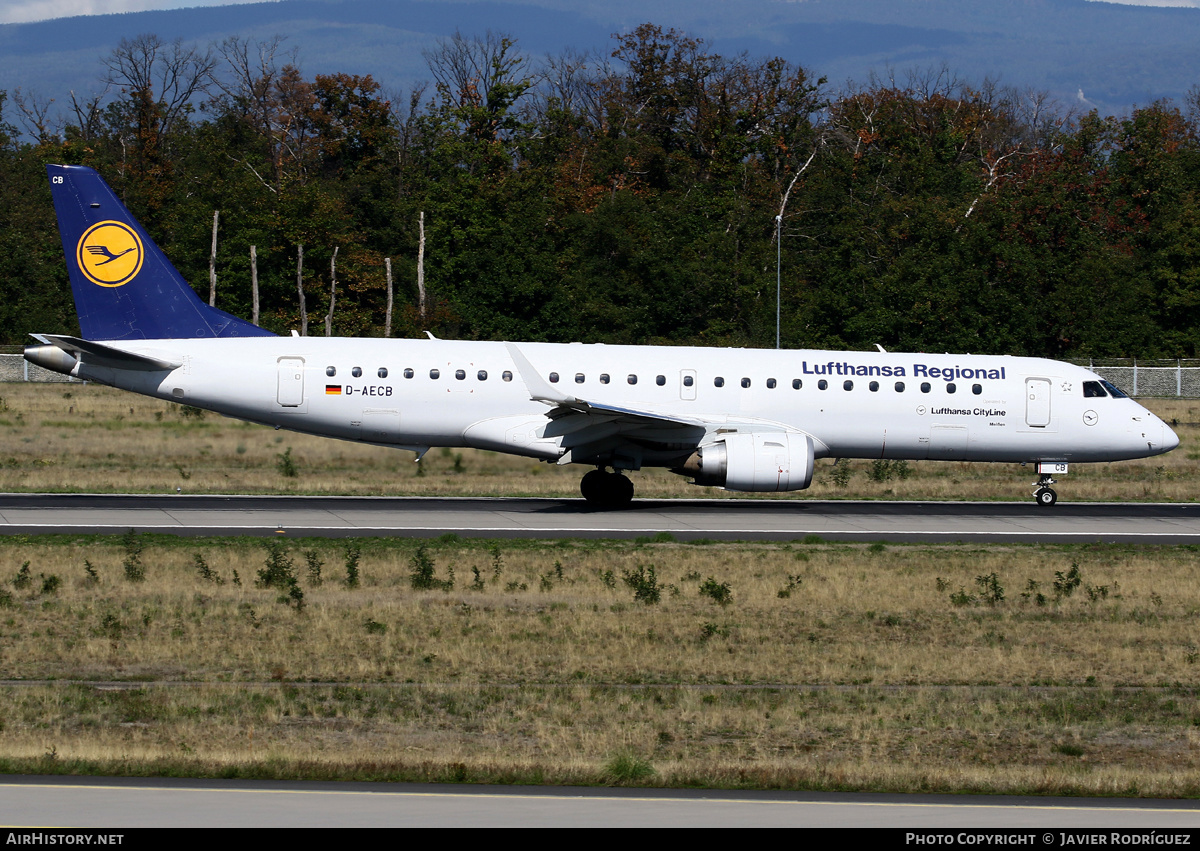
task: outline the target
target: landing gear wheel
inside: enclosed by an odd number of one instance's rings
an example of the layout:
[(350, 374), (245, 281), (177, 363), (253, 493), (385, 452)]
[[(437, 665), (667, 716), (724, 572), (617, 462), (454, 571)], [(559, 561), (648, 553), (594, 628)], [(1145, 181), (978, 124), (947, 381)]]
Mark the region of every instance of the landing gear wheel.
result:
[(1034, 485), (1034, 498), (1038, 505), (1045, 507), (1053, 506), (1057, 501), (1057, 494), (1050, 486), (1057, 482), (1049, 473), (1039, 473), (1039, 479)]
[(625, 508), (631, 503), (634, 493), (634, 487), (632, 481), (627, 477), (617, 473), (613, 473), (610, 480), (610, 506), (616, 508)]
[(631, 502), (634, 492), (633, 483), (625, 476), (618, 473), (610, 473), (598, 468), (585, 474), (580, 484), (581, 494), (590, 505), (597, 508), (624, 508)]
[(580, 483), (581, 494), (587, 502), (595, 506), (603, 505), (606, 481), (609, 474), (599, 468), (591, 471), (584, 475)]

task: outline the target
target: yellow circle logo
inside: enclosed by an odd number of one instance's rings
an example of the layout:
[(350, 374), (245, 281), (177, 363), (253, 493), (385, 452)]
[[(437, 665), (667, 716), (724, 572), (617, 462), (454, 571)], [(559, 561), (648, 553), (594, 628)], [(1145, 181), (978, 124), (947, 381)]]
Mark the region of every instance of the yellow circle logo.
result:
[(85, 231), (77, 246), (77, 264), (82, 273), (95, 284), (106, 287), (118, 287), (127, 283), (137, 275), (142, 266), (144, 254), (142, 243), (135, 231), (126, 224), (115, 221), (105, 221), (92, 226)]

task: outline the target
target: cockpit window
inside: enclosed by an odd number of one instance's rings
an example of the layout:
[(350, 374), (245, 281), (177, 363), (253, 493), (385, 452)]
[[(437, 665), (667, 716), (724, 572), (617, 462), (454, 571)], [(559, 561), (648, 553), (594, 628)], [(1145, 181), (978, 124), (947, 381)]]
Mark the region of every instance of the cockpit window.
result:
[(1106, 380), (1102, 380), (1100, 383), (1109, 393), (1113, 398), (1128, 398), (1127, 394), (1125, 393), (1110, 382)]
[(1105, 397), (1109, 396), (1099, 381), (1085, 381), (1082, 386), (1083, 388), (1083, 394), (1085, 398), (1093, 398)]

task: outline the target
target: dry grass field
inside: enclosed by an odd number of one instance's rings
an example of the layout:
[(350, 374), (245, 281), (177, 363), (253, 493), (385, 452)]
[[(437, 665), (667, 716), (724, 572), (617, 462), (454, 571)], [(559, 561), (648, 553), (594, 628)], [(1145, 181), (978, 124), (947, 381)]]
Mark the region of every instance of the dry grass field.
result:
[[(673, 542), (528, 542), (361, 540), (355, 542), (80, 538), (0, 538), (0, 771), (929, 791), (1174, 796), (1200, 795), (1200, 606), (1195, 551), (1188, 548), (677, 543)], [(469, 450), (430, 453), (419, 466), (408, 453), (274, 431), (91, 385), (0, 385), (0, 491), (529, 495), (577, 497), (580, 470)], [(920, 462), (901, 467), (821, 462), (811, 490), (778, 498), (1027, 499), (1033, 472), (1014, 465)], [(1194, 500), (1200, 444), (1200, 400), (1148, 401), (1183, 438), (1177, 451), (1148, 461), (1075, 466), (1059, 488), (1064, 500)], [(641, 497), (721, 497), (663, 471), (633, 474)]]
[(1200, 602), (1194, 549), (1114, 546), (977, 546), (627, 542), (525, 542), (362, 540), (352, 542), (60, 537), (0, 540), (0, 757), (0, 770), (247, 776), (1173, 796), (1200, 795)]
[[(95, 385), (17, 383), (0, 385), (0, 491), (12, 492), (279, 493), (390, 495), (502, 495), (578, 497), (578, 482), (586, 467), (556, 465), (475, 450), (434, 450), (418, 466), (411, 453), (273, 430)], [(793, 499), (821, 498), (1009, 500), (1028, 500), (1036, 473), (1019, 465), (924, 461), (901, 466), (856, 461), (834, 467), (831, 460), (821, 460), (809, 491), (762, 497)], [(1058, 488), (1064, 501), (1192, 501), (1197, 493), (1193, 462), (1200, 458), (1200, 400), (1143, 400), (1146, 405), (1176, 427), (1182, 442), (1177, 450), (1159, 458), (1099, 465), (1076, 465)], [(647, 470), (632, 475), (640, 497), (698, 497), (747, 496), (689, 485), (685, 479), (661, 470)]]

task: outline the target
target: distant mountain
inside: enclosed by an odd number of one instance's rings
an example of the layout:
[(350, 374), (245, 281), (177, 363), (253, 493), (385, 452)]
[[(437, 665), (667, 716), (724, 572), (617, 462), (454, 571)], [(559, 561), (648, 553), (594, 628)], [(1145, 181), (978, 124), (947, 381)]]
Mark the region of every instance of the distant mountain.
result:
[(298, 51), (305, 74), (340, 72), (372, 75), (390, 89), (404, 89), (428, 75), (420, 52), (458, 29), (469, 35), (490, 29), (515, 35), (523, 51), (537, 56), (569, 48), (610, 51), (611, 34), (650, 21), (704, 38), (718, 53), (782, 56), (828, 78), (836, 86), (895, 71), (902, 81), (907, 70), (946, 67), (974, 83), (989, 75), (1004, 83), (1050, 90), (1064, 102), (1073, 101), (1080, 90), (1104, 112), (1120, 112), (1161, 97), (1179, 98), (1200, 80), (1200, 9), (1141, 7), (1072, 0), (768, 0), (662, 0), (651, 4), (627, 0), (598, 4), (576, 0), (388, 0), (287, 0), (283, 2), (63, 19), (36, 23), (0, 25), (0, 89), (23, 88), (65, 102), (69, 91), (87, 92), (100, 89), (101, 60), (122, 38), (148, 32), (205, 45), (235, 34), (263, 38), (283, 33)]

